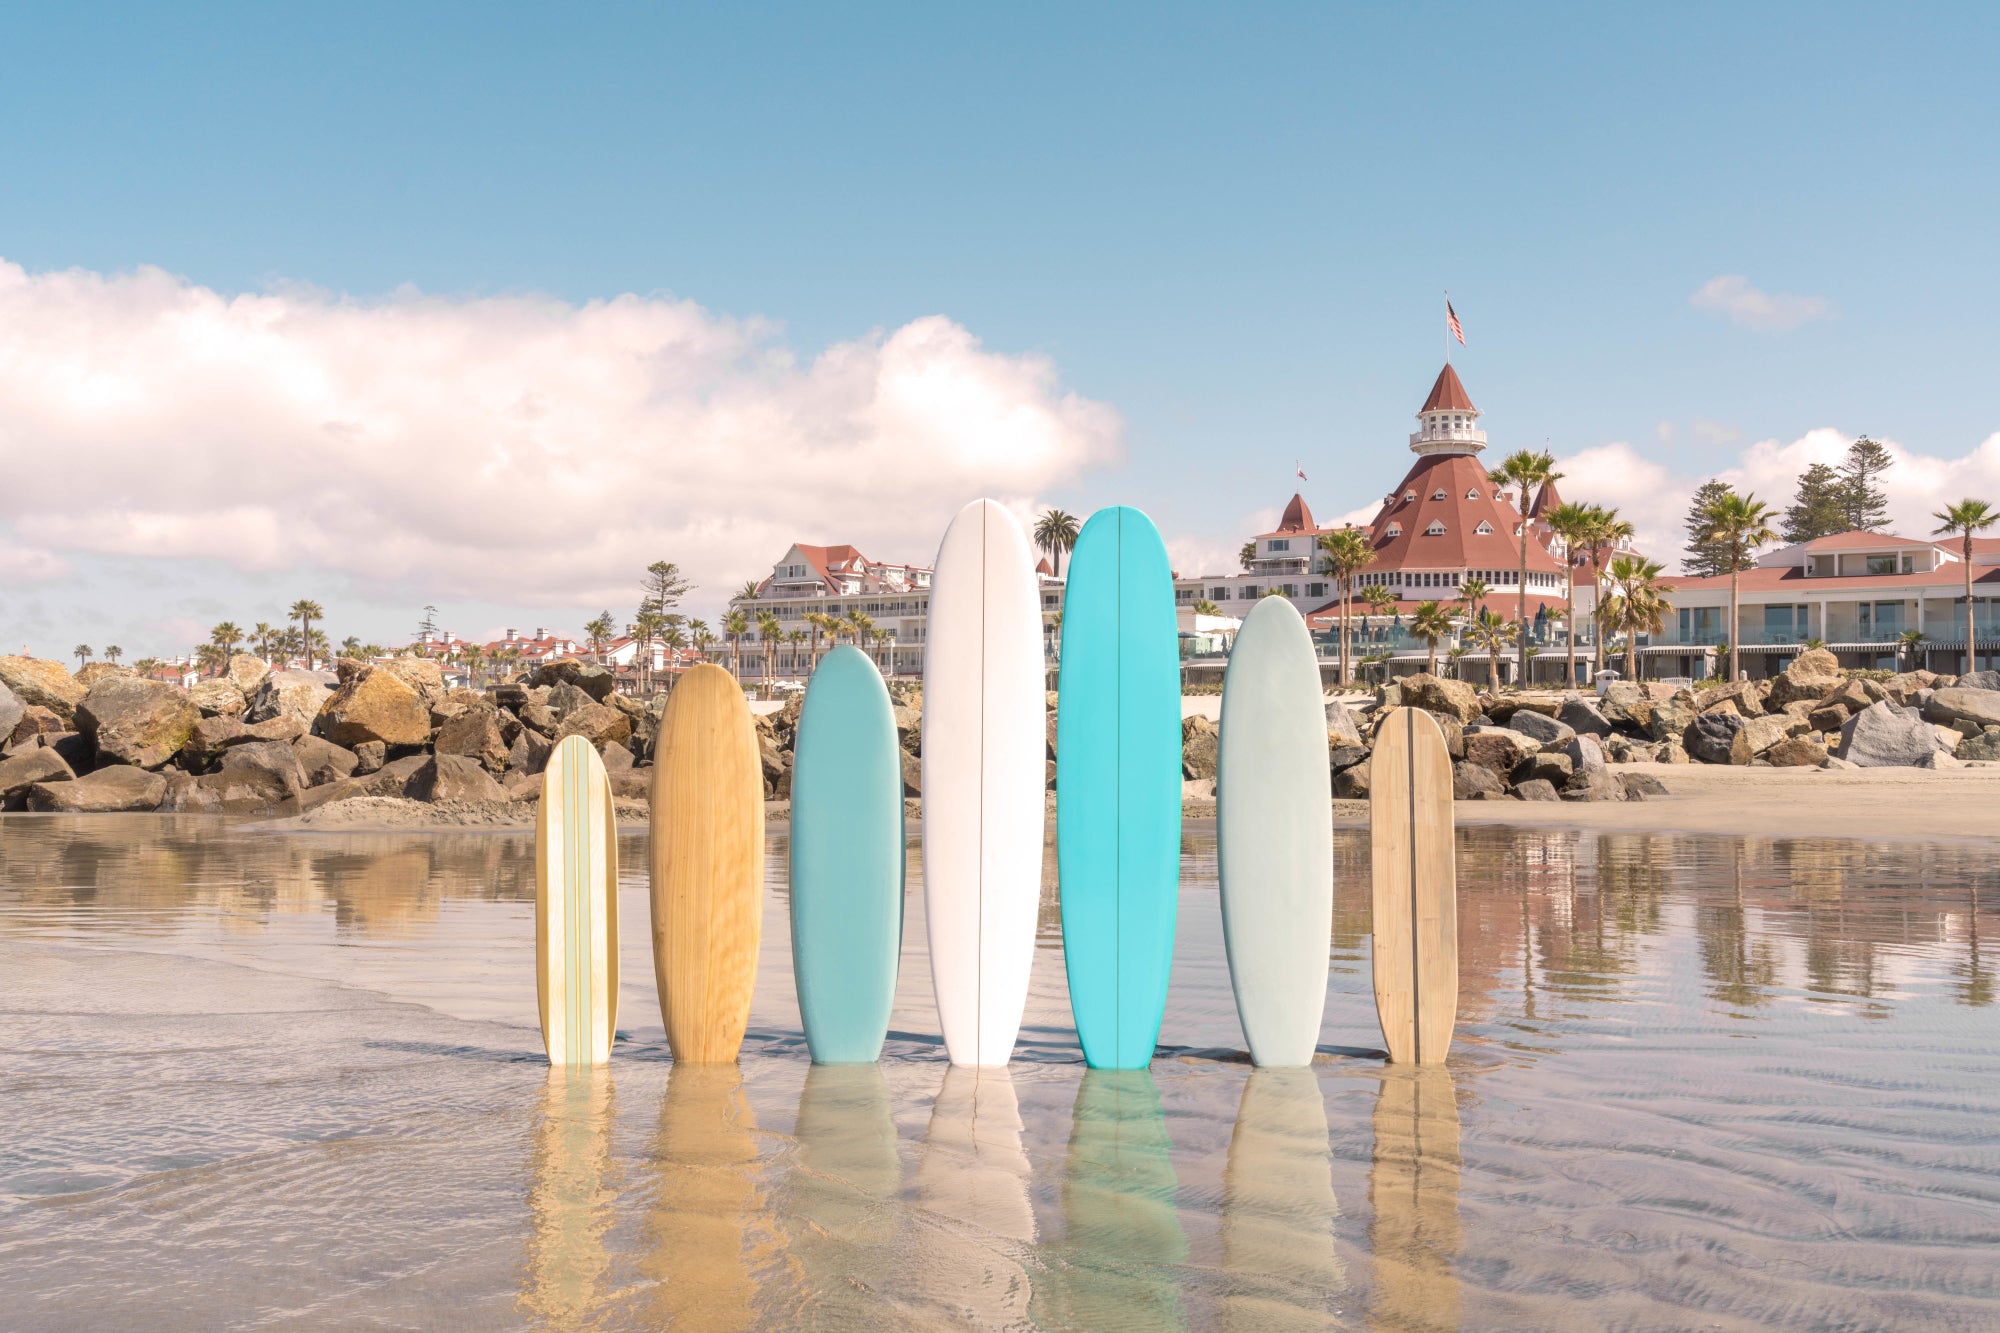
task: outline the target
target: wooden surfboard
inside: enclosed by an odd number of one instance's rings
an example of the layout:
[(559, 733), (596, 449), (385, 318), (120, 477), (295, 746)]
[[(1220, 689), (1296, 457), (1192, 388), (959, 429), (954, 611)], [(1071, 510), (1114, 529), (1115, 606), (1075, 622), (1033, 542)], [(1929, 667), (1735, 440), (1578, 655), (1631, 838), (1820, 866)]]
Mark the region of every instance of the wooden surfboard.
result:
[(1284, 597), (1258, 600), (1240, 627), (1228, 660), (1222, 703), (1217, 786), (1218, 856), (1221, 910), (1234, 999), (1252, 1059), (1257, 1066), (1310, 1065), (1322, 1026), (1330, 963), (1333, 876), (1329, 747), (1317, 656), (1303, 617)]
[(1374, 993), (1390, 1060), (1397, 1063), (1443, 1064), (1453, 1035), (1458, 987), (1451, 765), (1440, 726), (1426, 711), (1412, 708), (1391, 709), (1379, 728), (1371, 760), (1371, 836)]
[(1064, 600), (1057, 743), (1057, 832), (1063, 938), (1070, 998), (1078, 1035), (1090, 1068), (1139, 1069), (1151, 1063), (1163, 1016), (1173, 949), (1179, 877), (1181, 789), (1181, 733), (1178, 637), (1172, 578), (1165, 548), (1153, 523), (1137, 509), (1120, 506), (1100, 510), (1085, 523), (1074, 548)]
[(555, 747), (543, 772), (536, 836), (536, 974), (542, 1034), (552, 1066), (589, 1066), (608, 1062), (616, 1023), (619, 970), (617, 915), (618, 858), (615, 819), (607, 774), (595, 749), (580, 736), (567, 737)]
[(813, 1062), (820, 1064), (872, 1062), (880, 1056), (893, 1002), (903, 927), (904, 843), (902, 758), (887, 689), (873, 661), (855, 646), (834, 647), (815, 670), (805, 696), (795, 741), (790, 852), (790, 907), (794, 968), (802, 1020)]
[(656, 978), (666, 1032), (676, 1062), (688, 1064), (728, 1063), (736, 1060), (748, 1020), (760, 937), (764, 817), (762, 768), (754, 724), (739, 686), (726, 670), (710, 663), (690, 668), (673, 687), (661, 724), (656, 751), (651, 810), (651, 915)]
[(953, 1065), (1002, 1066), (1010, 1059), (1025, 1003), (1035, 940), (1044, 826), (1046, 710), (1039, 589), (1027, 537), (1014, 517), (992, 500), (977, 500), (960, 510), (944, 536), (933, 573), (928, 614), (921, 755), (925, 903), (932, 982), (947, 1051)]

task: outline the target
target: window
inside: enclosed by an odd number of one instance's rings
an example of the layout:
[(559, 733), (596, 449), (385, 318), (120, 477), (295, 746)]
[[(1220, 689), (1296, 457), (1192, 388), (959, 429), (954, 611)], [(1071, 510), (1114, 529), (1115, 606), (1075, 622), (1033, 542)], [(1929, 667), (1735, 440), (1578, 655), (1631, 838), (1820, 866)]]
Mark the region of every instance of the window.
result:
[(1287, 583), (1283, 585), (1281, 590), (1283, 595), (1288, 598), (1298, 597), (1298, 588), (1297, 584)]
[(1403, 496), (1404, 502), (1412, 502), (1417, 499), (1415, 491), (1406, 491)]
[[(1177, 603), (1190, 603), (1196, 600), (1197, 589), (1176, 589), (1175, 598)], [(1044, 606), (1053, 606), (1053, 598), (1044, 598)]]
[(1446, 492), (1441, 488), (1432, 494), (1431, 498), (1435, 501), (1441, 501), (1447, 498)]
[(1469, 501), (1476, 501), (1479, 497), (1479, 493), (1476, 488), (1467, 491), (1465, 498)]
[(1229, 599), (1229, 588), (1225, 586), (1217, 586), (1209, 589), (1209, 599), (1219, 602)]
[(1254, 600), (1260, 596), (1260, 590), (1255, 584), (1245, 585), (1239, 589), (1239, 600)]
[(1401, 533), (1400, 525), (1391, 523), (1386, 530), (1386, 535), (1391, 538), (1398, 537)]
[(1270, 539), (1267, 544), (1267, 550), (1272, 553), (1284, 551), (1288, 551), (1290, 547), (1289, 539), (1284, 538)]
[(1425, 535), (1435, 536), (1442, 535), (1446, 532), (1446, 528), (1442, 521), (1434, 520), (1425, 531)]
[(1893, 555), (1871, 555), (1866, 557), (1866, 572), (1870, 575), (1889, 575), (1897, 572), (1897, 558)]
[(1493, 531), (1492, 525), (1487, 521), (1481, 521), (1478, 525), (1475, 530), (1476, 535), (1491, 535)]
[(1914, 555), (1906, 553), (1901, 556), (1901, 561), (1900, 572), (1907, 574), (1915, 572)]

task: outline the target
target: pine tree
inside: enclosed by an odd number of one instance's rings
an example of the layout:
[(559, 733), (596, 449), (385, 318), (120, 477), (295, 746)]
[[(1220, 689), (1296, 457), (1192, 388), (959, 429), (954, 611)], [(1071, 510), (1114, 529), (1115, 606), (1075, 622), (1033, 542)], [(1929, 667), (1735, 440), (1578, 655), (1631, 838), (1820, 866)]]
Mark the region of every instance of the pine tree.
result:
[(1840, 471), (1842, 516), (1846, 529), (1876, 531), (1888, 525), (1888, 506), (1886, 495), (1873, 480), (1893, 465), (1893, 459), (1882, 445), (1863, 435), (1851, 445)]
[(1845, 484), (1840, 473), (1825, 463), (1814, 463), (1800, 476), (1796, 498), (1783, 515), (1782, 536), (1787, 543), (1799, 543), (1849, 530), (1845, 509)]
[[(1682, 563), (1684, 572), (1694, 577), (1711, 577), (1730, 573), (1732, 568), (1732, 550), (1727, 542), (1701, 540), (1701, 535), (1709, 525), (1708, 510), (1713, 503), (1732, 492), (1727, 485), (1716, 479), (1710, 479), (1702, 484), (1694, 494), (1685, 525), (1685, 530), (1688, 538)], [(1754, 564), (1754, 558), (1746, 553), (1737, 568), (1748, 568)]]

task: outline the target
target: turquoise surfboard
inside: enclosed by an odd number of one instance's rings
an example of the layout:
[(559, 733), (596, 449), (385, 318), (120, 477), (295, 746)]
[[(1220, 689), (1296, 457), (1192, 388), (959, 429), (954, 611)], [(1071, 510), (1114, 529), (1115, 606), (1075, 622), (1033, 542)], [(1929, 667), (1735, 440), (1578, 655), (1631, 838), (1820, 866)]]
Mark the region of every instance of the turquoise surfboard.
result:
[(1238, 1014), (1253, 1062), (1259, 1066), (1303, 1066), (1311, 1063), (1321, 1028), (1329, 975), (1333, 878), (1328, 731), (1317, 657), (1304, 619), (1284, 598), (1263, 598), (1246, 616), (1229, 655), (1222, 700), (1217, 791), (1219, 887), (1227, 956)]
[(1070, 999), (1080, 1042), (1092, 1069), (1139, 1069), (1150, 1064), (1163, 1016), (1174, 938), (1178, 888), (1181, 796), (1181, 733), (1177, 622), (1168, 556), (1153, 522), (1135, 508), (1100, 509), (1084, 526), (1075, 545), (1064, 599), (1057, 735), (1057, 832), (1062, 926)]
[(872, 659), (852, 645), (833, 647), (814, 672), (804, 699), (795, 741), (790, 858), (792, 948), (798, 999), (812, 1061), (823, 1064), (872, 1062), (880, 1057), (893, 1001), (903, 924), (904, 850), (902, 762), (888, 692)]

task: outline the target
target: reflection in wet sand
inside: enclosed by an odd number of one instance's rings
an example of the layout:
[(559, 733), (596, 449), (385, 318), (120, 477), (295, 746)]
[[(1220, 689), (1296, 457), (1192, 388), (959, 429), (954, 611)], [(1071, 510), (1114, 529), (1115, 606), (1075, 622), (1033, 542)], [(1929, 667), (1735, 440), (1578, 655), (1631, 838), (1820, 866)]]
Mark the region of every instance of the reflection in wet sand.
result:
[(1187, 1261), (1189, 1246), (1176, 1209), (1177, 1178), (1159, 1094), (1149, 1071), (1089, 1070), (1081, 1080), (1074, 1108), (1062, 1184), (1064, 1236), (1036, 1293), (1035, 1314), (1038, 1325), (1091, 1330), (1155, 1330), (1183, 1327), (1180, 1265)]
[(811, 1065), (800, 1097), (795, 1132), (797, 1146), (779, 1210), (802, 1280), (797, 1290), (797, 1306), (785, 1313), (784, 1323), (820, 1327), (867, 1327), (869, 1309), (881, 1302), (884, 1280), (896, 1277), (887, 1249), (899, 1230), (898, 1196), (902, 1174), (890, 1094), (880, 1064)]
[(1032, 1286), (1020, 1254), (1036, 1240), (1036, 1228), (1029, 1190), (1031, 1166), (1023, 1147), (1023, 1125), (1012, 1077), (1007, 1068), (948, 1067), (933, 1106), (916, 1175), (918, 1203), (941, 1227), (927, 1244), (922, 1285), (934, 1288), (937, 1301), (959, 1321), (982, 1327), (1015, 1324), (1026, 1316)]
[(1453, 1078), (1444, 1068), (1384, 1068), (1372, 1120), (1374, 1146), (1368, 1186), (1373, 1214), (1368, 1236), (1374, 1259), (1374, 1284), (1368, 1311), (1371, 1328), (1403, 1330), (1456, 1329), (1460, 1326), (1460, 1283), (1454, 1267), (1462, 1248), (1458, 1202), (1461, 1167), (1459, 1119)]
[(585, 1324), (603, 1300), (610, 1261), (605, 1242), (617, 1196), (611, 1154), (611, 1129), (615, 1116), (611, 1075), (606, 1068), (553, 1068), (549, 1072), (533, 1137), (528, 1206), (531, 1221), (519, 1308), (537, 1327), (572, 1328)]
[(1326, 1327), (1335, 1296), (1345, 1288), (1345, 1272), (1334, 1246), (1333, 1223), (1337, 1213), (1326, 1110), (1317, 1075), (1309, 1068), (1271, 1068), (1252, 1071), (1245, 1083), (1227, 1156), (1221, 1219), (1223, 1266), (1230, 1280), (1223, 1316), (1224, 1328), (1250, 1330)]
[(766, 1267), (787, 1265), (761, 1172), (755, 1122), (737, 1065), (676, 1065), (671, 1070), (661, 1108), (652, 1164), (657, 1174), (656, 1194), (647, 1221), (642, 1269), (654, 1282), (651, 1323), (686, 1330), (735, 1330), (757, 1327), (760, 1280)]

